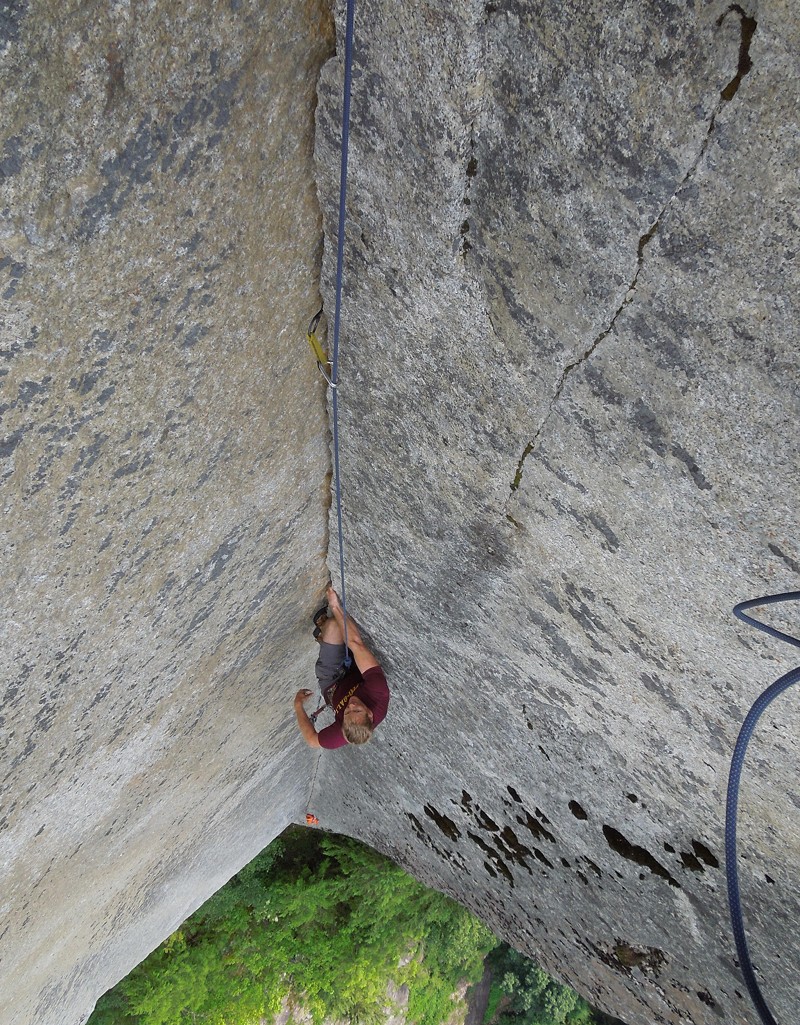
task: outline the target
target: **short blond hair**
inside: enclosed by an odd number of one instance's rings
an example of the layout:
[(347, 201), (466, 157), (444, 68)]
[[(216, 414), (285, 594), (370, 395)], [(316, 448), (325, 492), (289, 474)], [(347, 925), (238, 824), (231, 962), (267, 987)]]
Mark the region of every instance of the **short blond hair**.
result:
[(362, 722), (344, 722), (342, 729), (345, 739), (351, 744), (362, 744), (366, 743), (371, 739), (374, 729), (372, 721)]

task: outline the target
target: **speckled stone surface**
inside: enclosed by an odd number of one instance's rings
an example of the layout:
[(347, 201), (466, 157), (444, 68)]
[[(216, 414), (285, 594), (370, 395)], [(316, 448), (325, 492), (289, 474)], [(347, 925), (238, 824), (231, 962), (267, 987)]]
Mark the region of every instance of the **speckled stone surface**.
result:
[(325, 582), (329, 456), (324, 391), (303, 337), (308, 318), (317, 310), (321, 228), (312, 163), (315, 93), (320, 66), (333, 50), (333, 22), (325, 3), (57, 3), (3, 3), (0, 18), (0, 531), (3, 555), (0, 666), (0, 1018), (5, 1025), (75, 1025), (87, 1017), (96, 999), (305, 807), (312, 761), (295, 728), (290, 696), (313, 677), (308, 618)]
[[(593, 1001), (632, 1024), (756, 1022), (732, 959), (723, 880), (722, 812), (729, 756), (742, 719), (758, 692), (792, 664), (790, 651), (734, 624), (729, 609), (738, 599), (800, 586), (798, 446), (798, 14), (790, 4), (588, 4), (358, 0), (341, 388), (342, 458), (350, 603), (386, 665), (394, 698), (372, 747), (322, 755), (311, 800), (323, 826), (360, 836), (476, 910), (498, 931)], [(316, 310), (321, 238), (315, 176), (326, 222), (322, 291), (331, 310), (342, 65), (326, 63), (319, 85), (315, 164), (310, 164), (317, 74), (333, 47), (332, 24), (321, 3), (262, 7), (234, 0), (222, 7), (6, 3), (0, 12), (0, 303), (2, 307), (3, 752), (0, 785), (0, 1017), (12, 1025), (81, 1023), (99, 995), (291, 820), (303, 819), (314, 762), (297, 738), (288, 699), (312, 668), (306, 621), (324, 579), (329, 466), (323, 390), (301, 341), (306, 318)], [(753, 954), (778, 1021), (795, 1019), (800, 840), (796, 796), (798, 696), (788, 693), (756, 734), (742, 800), (742, 884)]]
[[(744, 715), (761, 690), (794, 664), (792, 651), (736, 624), (730, 610), (739, 599), (800, 587), (798, 432), (798, 101), (800, 22), (791, 4), (531, 4), (362, 1), (357, 10), (346, 289), (341, 364), (342, 451), (350, 608), (370, 633), (388, 671), (394, 703), (371, 748), (325, 756), (313, 799), (323, 826), (358, 835), (473, 908), (501, 933), (595, 1003), (632, 1024), (757, 1022), (733, 957), (724, 883), (723, 816), (729, 758)], [(800, 849), (797, 791), (798, 695), (790, 692), (766, 715), (747, 760), (741, 822), (742, 886), (753, 956), (777, 1020), (796, 1019)], [(322, 72), (317, 154), (327, 239), (335, 241), (340, 73), (332, 62)], [(323, 293), (332, 302), (333, 244), (326, 246)], [(798, 611), (774, 615), (798, 633)]]

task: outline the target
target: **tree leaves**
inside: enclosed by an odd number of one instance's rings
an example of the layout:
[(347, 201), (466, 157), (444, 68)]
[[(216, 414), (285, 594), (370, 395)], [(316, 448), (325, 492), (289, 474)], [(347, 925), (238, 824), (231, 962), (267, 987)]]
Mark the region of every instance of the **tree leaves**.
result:
[[(286, 996), (304, 1007), (318, 1025), (326, 1018), (339, 1018), (361, 1025), (380, 1025), (389, 978), (410, 985), (410, 1011), (419, 1025), (440, 1025), (452, 1008), (451, 996), (460, 978), (479, 979), (484, 956), (496, 942), (489, 930), (465, 909), (442, 894), (427, 889), (375, 851), (349, 838), (296, 829), (272, 844), (195, 913), (121, 983), (99, 1001), (88, 1025), (240, 1025), (276, 1014)], [(417, 950), (424, 956), (400, 965)]]
[(500, 987), (508, 999), (496, 1025), (589, 1025), (592, 1019), (590, 1006), (569, 987), (562, 985), (552, 979), (533, 962), (503, 942), (490, 954), (490, 962)]

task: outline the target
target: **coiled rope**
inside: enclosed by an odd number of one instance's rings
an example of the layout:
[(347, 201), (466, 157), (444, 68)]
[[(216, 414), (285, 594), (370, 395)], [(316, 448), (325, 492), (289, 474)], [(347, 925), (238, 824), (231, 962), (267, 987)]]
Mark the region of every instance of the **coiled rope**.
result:
[[(764, 1025), (778, 1025), (760, 990), (751, 962), (743, 924), (737, 866), (737, 816), (740, 779), (747, 746), (760, 716), (772, 701), (791, 685), (800, 681), (800, 665), (777, 680), (760, 695), (750, 710), (739, 733), (732, 760), (727, 793), (725, 835), (726, 874), (730, 915), (739, 964), (751, 998)], [(745, 601), (735, 606), (733, 613), (742, 621), (796, 647), (800, 647), (800, 640), (746, 615), (745, 610), (755, 607), (800, 599), (800, 590)]]

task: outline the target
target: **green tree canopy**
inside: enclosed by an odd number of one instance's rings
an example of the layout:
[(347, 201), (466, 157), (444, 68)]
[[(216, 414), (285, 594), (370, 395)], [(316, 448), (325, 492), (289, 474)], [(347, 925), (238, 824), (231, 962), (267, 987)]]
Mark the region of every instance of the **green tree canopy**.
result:
[(506, 944), (501, 942), (488, 957), (500, 990), (506, 998), (494, 1004), (499, 1007), (494, 1025), (588, 1025), (593, 1020), (590, 1006), (570, 988), (559, 983), (552, 979), (532, 961)]
[(274, 1018), (285, 999), (312, 1014), (315, 1025), (333, 1017), (357, 1025), (382, 1025), (389, 979), (409, 985), (408, 1025), (442, 1025), (453, 1010), (452, 995), (460, 981), (478, 982), (488, 953), (495, 980), (491, 1017), (495, 1025), (590, 1025), (591, 1009), (572, 990), (553, 981), (534, 963), (498, 941), (478, 919), (450, 898), (423, 886), (382, 855), (352, 839), (293, 827), (264, 851), (210, 899), (123, 981), (101, 998), (87, 1025), (251, 1025)]
[(207, 902), (97, 1005), (89, 1025), (243, 1025), (276, 1014), (285, 996), (303, 1006), (319, 1024), (327, 1016), (369, 1025), (382, 1021), (388, 979), (408, 983), (415, 1020), (421, 1025), (440, 1025), (451, 1008), (450, 997), (460, 978), (478, 981), (485, 955), (497, 941), (485, 926), (454, 901), (422, 886), (390, 861), (354, 840), (312, 831), (294, 830), (274, 843)]

